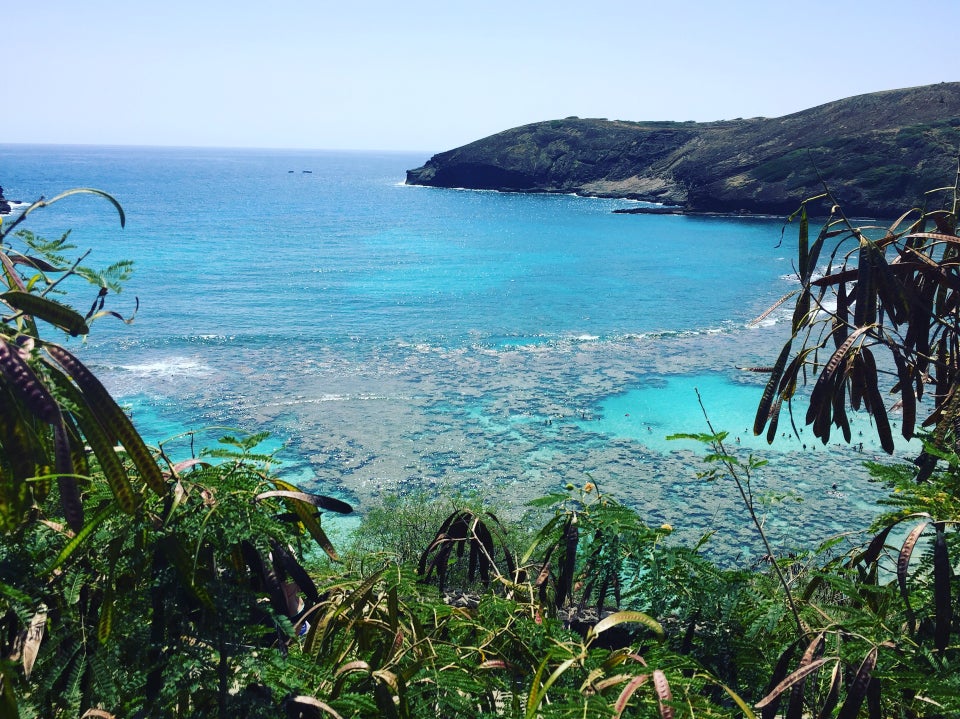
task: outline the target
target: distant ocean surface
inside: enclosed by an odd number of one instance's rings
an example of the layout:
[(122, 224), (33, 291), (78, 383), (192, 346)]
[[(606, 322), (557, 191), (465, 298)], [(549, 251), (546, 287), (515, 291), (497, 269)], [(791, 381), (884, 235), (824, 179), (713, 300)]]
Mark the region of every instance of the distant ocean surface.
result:
[[(28, 201), (82, 185), (106, 190), (120, 201), (128, 218), (123, 230), (109, 202), (79, 195), (33, 214), (25, 226), (49, 238), (67, 231), (94, 267), (132, 258), (137, 270), (122, 295), (109, 297), (109, 308), (129, 315), (138, 296), (141, 310), (130, 327), (109, 318), (96, 322), (87, 343), (69, 342), (130, 410), (135, 423), (150, 444), (212, 426), (270, 430), (281, 455), (280, 474), (309, 488), (342, 497), (362, 511), (387, 491), (483, 491), (515, 507), (544, 494), (589, 481), (639, 510), (650, 524), (670, 523), (685, 542), (717, 528), (709, 547), (719, 556), (758, 557), (761, 553), (731, 484), (697, 480), (703, 452), (691, 443), (666, 441), (668, 433), (708, 431), (695, 394), (699, 392), (715, 428), (730, 431), (730, 447), (772, 459), (754, 479), (778, 547), (804, 546), (870, 524), (883, 489), (869, 482), (861, 462), (882, 456), (867, 426), (857, 448), (819, 445), (806, 430), (798, 439), (786, 433), (770, 448), (749, 431), (764, 379), (736, 367), (772, 364), (785, 337), (786, 309), (754, 327), (749, 322), (790, 289), (797, 228), (777, 218), (722, 218), (612, 214), (630, 201), (405, 187), (405, 170), (423, 164), (427, 154), (256, 150), (0, 145), (0, 181), (8, 198)], [(165, 445), (173, 455), (186, 456), (190, 444), (184, 438)], [(81, 288), (73, 304), (86, 309), (93, 293)], [(196, 441), (208, 444), (227, 430), (210, 429)]]

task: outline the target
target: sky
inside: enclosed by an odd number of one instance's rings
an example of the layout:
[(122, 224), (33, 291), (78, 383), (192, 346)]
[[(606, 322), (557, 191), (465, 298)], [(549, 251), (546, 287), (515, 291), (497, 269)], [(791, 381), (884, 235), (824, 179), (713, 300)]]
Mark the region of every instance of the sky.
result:
[(571, 116), (632, 120), (712, 120), (760, 116), (775, 117), (866, 92), (960, 80), (953, 47), (960, 22), (960, 0), (762, 2), (727, 0), (569, 2), (565, 0), (385, 0), (231, 0), (49, 0), (14, 4), (3, 15), (0, 56), (6, 83), (0, 101), (0, 143), (32, 143), (341, 149), (440, 152), (525, 123)]

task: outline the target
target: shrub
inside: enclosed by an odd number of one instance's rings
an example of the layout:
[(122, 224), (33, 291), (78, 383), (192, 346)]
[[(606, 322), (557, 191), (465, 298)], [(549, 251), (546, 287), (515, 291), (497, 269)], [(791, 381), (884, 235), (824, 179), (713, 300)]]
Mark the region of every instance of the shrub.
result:
[[(76, 193), (90, 193), (107, 198), (125, 219), (117, 202), (98, 190), (77, 190), (31, 205), (7, 227), (0, 226), (0, 258), (6, 290), (0, 296), (0, 567), (0, 713), (4, 716), (76, 716), (105, 705), (131, 716), (188, 716), (247, 712), (256, 696), (268, 696), (270, 691), (237, 692), (238, 687), (257, 687), (260, 663), (252, 660), (258, 650), (270, 662), (287, 650), (304, 604), (316, 604), (320, 594), (300, 563), (303, 537), (313, 537), (327, 552), (335, 554), (320, 526), (317, 510), (350, 511), (350, 506), (331, 498), (304, 493), (269, 472), (271, 458), (252, 451), (263, 436), (223, 438), (221, 447), (179, 463), (146, 446), (128, 418), (90, 370), (70, 350), (40, 337), (41, 322), (72, 336), (87, 334), (94, 319), (119, 315), (103, 308), (109, 291), (117, 292), (132, 267), (122, 262), (98, 272), (66, 258), (68, 234), (53, 243), (17, 228), (32, 212)], [(81, 275), (96, 287), (96, 297), (85, 316), (52, 296), (64, 278)]]

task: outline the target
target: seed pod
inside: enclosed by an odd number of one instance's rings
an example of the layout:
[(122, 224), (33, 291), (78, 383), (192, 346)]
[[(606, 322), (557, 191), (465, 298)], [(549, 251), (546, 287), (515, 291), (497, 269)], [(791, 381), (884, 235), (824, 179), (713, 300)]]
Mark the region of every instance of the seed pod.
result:
[(917, 398), (909, 366), (899, 350), (894, 350), (893, 355), (896, 366), (900, 387), (902, 415), (902, 424), (901, 431), (904, 438), (908, 440), (912, 438), (916, 420)]
[(772, 370), (771, 375), (765, 387), (756, 415), (753, 430), (755, 435), (760, 435), (769, 417), (777, 387), (789, 356), (792, 343), (792, 339), (784, 346)]
[(61, 412), (58, 405), (37, 376), (20, 354), (19, 348), (9, 342), (6, 337), (0, 337), (0, 372), (7, 380), (12, 390), (21, 400), (27, 409), (42, 421), (54, 426), (59, 420)]
[(67, 332), (72, 336), (84, 335), (89, 332), (89, 328), (82, 316), (70, 307), (31, 292), (15, 291), (9, 291), (0, 295), (0, 299), (15, 309), (33, 317), (44, 321)]
[(929, 520), (925, 520), (912, 529), (904, 541), (897, 562), (897, 573), (898, 583), (906, 608), (910, 633), (915, 632), (915, 618), (910, 604), (907, 583), (907, 576), (909, 564), (914, 548), (920, 535), (929, 524)]
[(836, 719), (855, 719), (866, 695), (872, 673), (877, 661), (877, 647), (873, 646), (863, 660), (853, 681), (848, 688), (847, 696)]
[[(311, 505), (300, 499), (286, 499), (287, 505), (297, 516), (300, 522), (313, 538), (333, 561), (339, 561), (339, 557), (333, 545), (321, 527), (318, 513)], [(300, 491), (295, 485), (275, 479), (274, 484), (278, 489), (294, 492)]]
[(47, 607), (41, 604), (39, 610), (32, 619), (28, 628), (25, 633), (22, 652), (22, 660), (25, 678), (29, 680), (42, 641), (45, 629), (47, 616)]
[(949, 643), (949, 638), (953, 615), (951, 600), (951, 569), (943, 521), (936, 523), (936, 535), (933, 560), (934, 576), (935, 620), (935, 647), (941, 652), (945, 651)]
[[(776, 665), (770, 680), (764, 692), (764, 696), (770, 693), (786, 676), (789, 665), (797, 648), (797, 643), (793, 641), (781, 655)], [(761, 709), (761, 719), (774, 719), (778, 712), (781, 701), (781, 697), (778, 693), (774, 698)]]
[(806, 418), (806, 423), (811, 424), (823, 410), (823, 406), (827, 404), (826, 396), (829, 396), (830, 391), (835, 385), (837, 371), (847, 359), (848, 354), (856, 340), (871, 327), (861, 327), (854, 331), (832, 355), (818, 378), (810, 395), (809, 406)]
[(873, 416), (876, 427), (876, 431), (882, 447), (888, 454), (893, 454), (895, 447), (884, 401), (879, 389), (878, 377), (876, 364), (872, 354), (869, 349), (863, 348), (861, 353), (864, 358), (867, 375), (867, 409)]
[(881, 696), (881, 681), (879, 677), (872, 677), (869, 682), (867, 690), (867, 702), (869, 719), (883, 719), (882, 713)]
[(871, 242), (861, 237), (860, 243), (856, 291), (856, 302), (854, 310), (854, 325), (857, 329), (874, 324), (876, 320), (877, 298), (871, 253)]
[(327, 496), (299, 491), (283, 490), (272, 490), (257, 494), (255, 498), (257, 501), (272, 497), (282, 497), (292, 499), (311, 504), (317, 508), (345, 514), (353, 512), (353, 508), (348, 504), (335, 498)]
[(823, 657), (813, 661), (806, 665), (799, 668), (781, 681), (768, 692), (766, 696), (754, 705), (757, 709), (762, 709), (777, 700), (780, 695), (785, 691), (814, 671), (824, 664), (831, 661), (836, 661), (836, 657)]
[(649, 680), (649, 674), (643, 674), (632, 677), (621, 692), (617, 700), (614, 705), (614, 719), (620, 719), (629, 702), (630, 699), (637, 689)]
[(265, 562), (259, 550), (248, 540), (242, 540), (240, 544), (241, 552), (247, 565), (256, 581), (256, 588), (267, 593), (274, 611), (282, 615), (290, 615), (284, 593), (281, 587), (275, 570), (271, 563)]
[(562, 564), (557, 584), (557, 594), (555, 603), (558, 608), (562, 607), (568, 595), (572, 598), (574, 583), (574, 574), (576, 554), (579, 538), (579, 528), (576, 515), (571, 515), (564, 527), (562, 542), (564, 547), (562, 558)]
[(69, 527), (77, 533), (83, 526), (83, 507), (76, 478), (72, 476), (74, 471), (69, 437), (61, 417), (60, 423), (54, 426), (54, 444), (55, 466), (60, 496), (65, 518)]
[(848, 566), (852, 567), (862, 561), (864, 565), (868, 566), (876, 562), (885, 545), (887, 537), (895, 525), (889, 525), (873, 537), (866, 550), (861, 554), (852, 558)]
[(766, 440), (768, 444), (772, 444), (775, 439), (776, 439), (780, 413), (782, 408), (782, 399), (778, 398), (776, 402), (771, 406), (769, 413), (769, 424), (766, 436)]
[(45, 346), (48, 353), (76, 383), (85, 397), (88, 405), (106, 432), (112, 435), (123, 445), (143, 479), (154, 492), (161, 496), (166, 494), (167, 488), (161, 471), (154, 458), (127, 416), (117, 404), (99, 381), (78, 359), (65, 349), (57, 345), (50, 344)]
[(100, 609), (97, 626), (97, 636), (98, 642), (102, 645), (108, 641), (114, 625), (115, 611), (115, 594), (113, 586), (108, 584), (106, 588), (104, 599)]
[(842, 677), (841, 666), (839, 662), (834, 664), (830, 681), (830, 688), (826, 697), (824, 700), (819, 713), (817, 719), (828, 719), (839, 701), (839, 696)]
[(672, 706), (669, 706), (668, 702), (672, 702), (672, 696), (667, 679), (661, 670), (654, 670), (653, 675), (653, 682), (654, 688), (658, 697), (658, 703), (660, 714), (662, 719), (673, 719), (674, 715), (674, 710)]
[(314, 582), (294, 556), (279, 542), (271, 541), (271, 551), (274, 563), (279, 565), (293, 580), (305, 595), (307, 602), (314, 605), (320, 601), (319, 593)]
[(5, 492), (11, 492), (5, 498), (8, 502), (14, 497), (18, 498), (16, 504), (27, 500), (27, 487), (24, 483), (27, 479), (38, 475), (37, 466), (45, 462), (42, 447), (38, 445), (36, 433), (30, 422), (24, 421), (22, 407), (11, 390), (0, 381), (0, 442), (4, 449), (14, 482), (12, 487), (5, 488)]
[(132, 515), (136, 510), (136, 500), (127, 473), (115, 451), (114, 446), (91, 411), (79, 389), (55, 368), (51, 368), (50, 377), (63, 393), (75, 406), (73, 414), (84, 436), (91, 447), (100, 464), (101, 469), (122, 511)]
[(845, 341), (849, 333), (849, 319), (850, 299), (847, 293), (846, 282), (839, 282), (836, 294), (836, 307), (834, 325), (832, 334), (834, 341), (836, 347), (840, 347)]
[[(804, 707), (803, 697), (806, 678), (805, 676), (791, 687), (791, 692), (785, 719), (799, 719), (802, 715)], [(825, 633), (821, 632), (811, 641), (802, 656), (798, 665), (798, 669), (801, 669), (814, 661), (815, 657), (822, 653), (825, 641)]]
[(852, 435), (850, 426), (846, 411), (846, 396), (843, 390), (845, 381), (845, 377), (841, 376), (834, 391), (832, 400), (833, 408), (833, 421), (836, 426), (842, 430), (844, 440), (848, 445), (851, 441)]

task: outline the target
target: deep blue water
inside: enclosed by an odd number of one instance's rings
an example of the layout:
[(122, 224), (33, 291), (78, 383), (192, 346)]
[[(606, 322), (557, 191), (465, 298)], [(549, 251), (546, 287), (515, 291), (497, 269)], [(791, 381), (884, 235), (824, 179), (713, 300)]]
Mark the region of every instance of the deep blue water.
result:
[[(48, 237), (70, 230), (78, 248), (94, 250), (87, 264), (104, 266), (118, 259), (134, 259), (137, 270), (122, 295), (111, 297), (111, 308), (128, 315), (138, 296), (141, 308), (132, 326), (106, 319), (97, 323), (81, 354), (128, 406), (149, 442), (208, 425), (269, 428), (285, 444), (285, 469), (297, 480), (343, 495), (363, 507), (384, 490), (480, 488), (515, 504), (588, 477), (657, 521), (669, 521), (692, 535), (716, 524), (729, 527), (730, 547), (749, 541), (738, 534), (743, 515), (728, 488), (696, 486), (697, 458), (688, 445), (666, 442), (669, 433), (706, 431), (694, 387), (715, 419), (745, 446), (767, 451), (748, 431), (761, 380), (735, 367), (773, 362), (782, 339), (778, 314), (758, 328), (747, 323), (788, 289), (796, 233), (789, 226), (781, 244), (782, 219), (618, 215), (610, 212), (628, 201), (407, 187), (403, 171), (424, 163), (425, 155), (303, 151), (22, 146), (0, 146), (0, 181), (8, 198), (30, 200), (82, 185), (103, 189), (119, 199), (128, 217), (124, 230), (108, 202), (92, 196), (75, 196), (33, 214), (26, 226)], [(783, 543), (810, 541), (787, 530), (799, 521), (817, 538), (869, 521), (878, 491), (864, 482), (858, 454), (804, 446), (802, 438), (785, 437), (772, 448), (779, 466), (762, 481), (817, 496), (803, 508), (771, 508), (771, 523), (784, 525)], [(823, 497), (811, 467), (842, 485), (834, 498)], [(77, 287), (76, 306), (88, 306), (90, 290)]]

